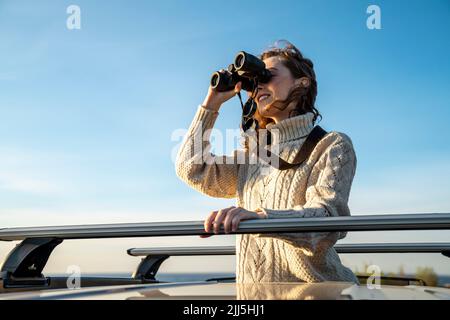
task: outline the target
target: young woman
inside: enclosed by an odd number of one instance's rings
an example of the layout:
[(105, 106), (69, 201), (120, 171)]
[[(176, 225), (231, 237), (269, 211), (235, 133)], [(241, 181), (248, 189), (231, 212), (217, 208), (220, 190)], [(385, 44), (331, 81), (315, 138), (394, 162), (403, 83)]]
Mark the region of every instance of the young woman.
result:
[[(236, 231), (241, 220), (346, 216), (350, 215), (348, 200), (356, 165), (356, 157), (350, 138), (343, 133), (331, 132), (325, 135), (315, 147), (307, 161), (295, 169), (279, 170), (263, 162), (243, 163), (235, 160), (249, 152), (248, 148), (238, 149), (230, 156), (218, 156), (210, 153), (210, 132), (218, 116), (221, 105), (240, 90), (240, 82), (233, 91), (227, 92), (215, 92), (210, 87), (203, 103), (199, 107), (177, 155), (176, 174), (190, 186), (209, 196), (224, 198), (237, 198), (237, 205), (214, 211), (205, 219), (205, 231), (218, 233), (222, 225), (226, 233)], [(307, 233), (257, 234), (236, 235), (236, 279), (237, 283), (282, 282), (358, 281), (353, 272), (342, 264), (333, 246), (337, 240), (346, 236), (345, 232), (313, 232)], [(277, 147), (279, 158), (291, 163), (314, 126), (319, 114), (314, 105), (317, 92), (317, 85), (312, 61), (305, 58), (296, 47), (289, 43), (284, 48), (270, 48), (260, 56), (273, 76), (269, 82), (258, 86), (256, 97), (257, 111), (254, 116), (258, 121), (260, 129), (266, 129), (273, 135), (271, 148)], [(261, 174), (269, 166), (269, 174)]]

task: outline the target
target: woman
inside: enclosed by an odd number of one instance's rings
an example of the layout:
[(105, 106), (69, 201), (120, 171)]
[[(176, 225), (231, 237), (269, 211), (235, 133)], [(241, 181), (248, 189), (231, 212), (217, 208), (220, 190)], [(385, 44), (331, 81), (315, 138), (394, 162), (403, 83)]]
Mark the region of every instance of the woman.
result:
[[(241, 90), (239, 82), (233, 92), (215, 92), (210, 87), (204, 102), (199, 107), (178, 153), (176, 164), (176, 174), (190, 186), (209, 196), (224, 198), (237, 198), (237, 205), (212, 212), (205, 220), (205, 231), (218, 233), (222, 225), (226, 233), (237, 230), (240, 221), (251, 219), (271, 219), (346, 216), (350, 215), (348, 200), (356, 165), (356, 157), (350, 138), (343, 133), (333, 132), (326, 134), (314, 148), (307, 161), (295, 169), (279, 170), (261, 162), (254, 164), (236, 161), (243, 153), (248, 155), (248, 148), (235, 150), (232, 156), (217, 156), (209, 152), (210, 148), (209, 135), (217, 118), (221, 105)], [(258, 234), (244, 234), (236, 236), (236, 279), (237, 283), (282, 282), (358, 281), (351, 270), (342, 265), (333, 245), (347, 234), (336, 232), (313, 232), (308, 233)], [(289, 43), (283, 48), (272, 48), (262, 54), (261, 58), (273, 75), (269, 83), (259, 84), (255, 100), (258, 107), (254, 117), (258, 121), (260, 130), (267, 129), (273, 135), (271, 149), (276, 148), (281, 159), (290, 162), (298, 152), (320, 115), (314, 105), (317, 92), (316, 78), (311, 60), (305, 58), (297, 48)], [(261, 174), (269, 166), (270, 174)]]

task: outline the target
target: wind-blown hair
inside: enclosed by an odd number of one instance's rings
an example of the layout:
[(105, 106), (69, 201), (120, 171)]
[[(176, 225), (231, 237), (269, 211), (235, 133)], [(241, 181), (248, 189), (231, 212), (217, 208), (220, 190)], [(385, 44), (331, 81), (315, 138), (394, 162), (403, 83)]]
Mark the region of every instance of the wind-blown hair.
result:
[[(313, 62), (309, 59), (304, 57), (300, 50), (287, 40), (282, 40), (276, 42), (259, 56), (261, 60), (276, 56), (281, 58), (282, 63), (288, 68), (295, 79), (306, 77), (310, 79), (310, 85), (308, 88), (300, 87), (294, 87), (289, 94), (286, 100), (273, 102), (273, 106), (283, 111), (292, 101), (297, 101), (296, 108), (290, 112), (290, 117), (303, 114), (311, 111), (314, 115), (314, 123), (321, 115), (315, 106), (315, 102), (317, 94), (317, 85)], [(257, 110), (254, 116), (258, 122), (259, 128), (264, 129), (268, 123), (273, 122), (273, 119), (262, 117)]]

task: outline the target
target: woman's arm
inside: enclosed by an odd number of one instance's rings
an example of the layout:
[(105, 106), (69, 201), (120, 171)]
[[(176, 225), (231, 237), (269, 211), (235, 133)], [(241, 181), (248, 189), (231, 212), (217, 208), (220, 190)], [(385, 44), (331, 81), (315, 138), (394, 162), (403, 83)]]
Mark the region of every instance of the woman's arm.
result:
[[(340, 216), (347, 216), (351, 214), (348, 205), (348, 201), (351, 187), (356, 168), (356, 156), (350, 139), (345, 135), (339, 133), (339, 138), (325, 150), (316, 163), (308, 180), (305, 205), (287, 210), (276, 210), (265, 208), (258, 208), (255, 212), (261, 212), (265, 214), (268, 219), (287, 218), (300, 218), (317, 217)], [(339, 233), (337, 232), (310, 232), (306, 233), (261, 234), (255, 235), (258, 237), (272, 237), (287, 241), (295, 245), (310, 246), (314, 246), (320, 238), (326, 237), (330, 242), (334, 242), (346, 236), (346, 232)]]
[(209, 152), (211, 148), (210, 141), (210, 134), (219, 113), (203, 106), (199, 106), (182, 144), (178, 152), (176, 162), (176, 175), (186, 183), (200, 192), (213, 197), (226, 198), (232, 198), (236, 196), (239, 165), (240, 158), (243, 154), (244, 150), (235, 150), (232, 156), (217, 156)]

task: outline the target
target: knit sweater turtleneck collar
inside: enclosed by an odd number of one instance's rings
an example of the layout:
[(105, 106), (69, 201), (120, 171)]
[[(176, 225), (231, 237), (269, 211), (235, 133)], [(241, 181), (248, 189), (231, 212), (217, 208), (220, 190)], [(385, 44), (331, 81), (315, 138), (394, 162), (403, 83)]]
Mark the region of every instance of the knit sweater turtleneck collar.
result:
[(314, 114), (310, 112), (308, 113), (288, 118), (281, 121), (277, 123), (270, 123), (266, 125), (266, 129), (271, 133), (272, 139), (272, 145), (276, 145), (306, 137), (312, 130), (314, 127)]

